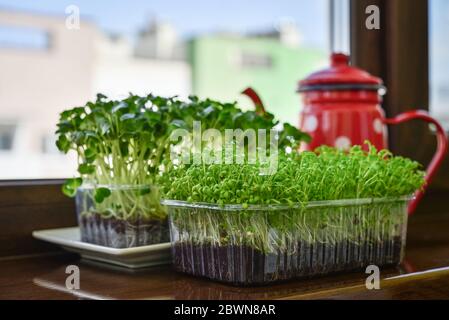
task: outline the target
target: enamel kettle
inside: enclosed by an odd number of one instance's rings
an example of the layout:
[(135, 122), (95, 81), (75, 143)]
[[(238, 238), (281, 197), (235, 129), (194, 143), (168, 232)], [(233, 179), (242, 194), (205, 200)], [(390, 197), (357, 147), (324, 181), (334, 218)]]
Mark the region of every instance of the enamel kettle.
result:
[[(414, 119), (419, 119), (434, 125), (436, 129), (437, 150), (427, 169), (426, 176), (427, 186), (431, 181), (433, 176), (440, 165), (448, 149), (448, 141), (442, 126), (424, 110), (416, 110), (403, 113), (391, 119), (387, 119), (381, 106), (382, 98), (386, 91), (381, 79), (377, 78), (362, 70), (349, 65), (349, 56), (339, 53), (334, 53), (331, 57), (331, 68), (316, 72), (299, 82), (297, 91), (301, 93), (304, 107), (300, 115), (300, 129), (309, 134), (312, 138), (311, 142), (305, 146), (305, 150), (312, 150), (321, 145), (328, 145), (347, 150), (351, 145), (363, 145), (366, 140), (370, 141), (378, 150), (388, 148), (388, 137), (387, 124), (393, 125)], [(247, 95), (255, 102), (256, 106), (263, 107), (259, 97), (250, 88), (242, 92)], [(423, 191), (418, 191), (409, 206), (409, 214), (414, 211), (417, 204), (423, 195)]]

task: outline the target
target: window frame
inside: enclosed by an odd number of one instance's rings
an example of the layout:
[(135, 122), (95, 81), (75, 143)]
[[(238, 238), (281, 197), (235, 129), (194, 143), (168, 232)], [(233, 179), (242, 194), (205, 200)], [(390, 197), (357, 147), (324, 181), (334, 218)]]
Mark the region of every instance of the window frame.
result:
[[(428, 109), (429, 97), (428, 13), (428, 0), (350, 0), (350, 43), (352, 58), (352, 63), (383, 79), (389, 91), (382, 105), (388, 117), (415, 108)], [(8, 180), (0, 181), (0, 224), (6, 230), (13, 230), (0, 235), (0, 257), (13, 254), (26, 254), (56, 249), (37, 242), (31, 238), (31, 230), (76, 225), (75, 205), (73, 199), (65, 197), (60, 190), (64, 179), (36, 179), (34, 180)], [(435, 139), (426, 125), (412, 123), (390, 130), (390, 148), (396, 153), (405, 155), (424, 163), (428, 163), (435, 148)], [(379, 6), (381, 14), (381, 30), (367, 30), (364, 25), (367, 16), (365, 12), (366, 7), (373, 4)], [(449, 161), (447, 157), (434, 182), (435, 189), (449, 189)], [(30, 214), (28, 220), (26, 214), (29, 210)], [(5, 246), (6, 241), (11, 244)]]
[[(428, 110), (429, 100), (429, 62), (428, 45), (429, 41), (428, 30), (428, 0), (350, 0), (349, 6), (350, 46), (352, 63), (383, 79), (388, 89), (383, 105), (387, 116), (393, 116), (405, 111), (417, 108)], [(424, 163), (429, 161), (435, 146), (433, 135), (429, 133), (427, 127), (419, 124), (408, 125), (390, 129), (390, 148), (396, 153), (406, 155)], [(380, 8), (381, 20), (381, 30), (367, 30), (364, 24), (367, 16), (365, 12), (367, 5), (376, 5)], [(6, 183), (21, 185), (34, 185), (38, 183), (45, 185), (49, 181), (59, 181), (61, 184), (63, 180), (45, 179), (38, 180), (10, 180)], [(416, 144), (427, 147), (422, 151), (416, 150)], [(419, 141), (409, 138), (414, 136), (419, 136)], [(420, 68), (414, 68), (417, 64)], [(0, 185), (6, 182), (0, 181)]]
[[(429, 0), (350, 0), (350, 29), (351, 59), (353, 64), (383, 79), (388, 91), (382, 105), (388, 118), (407, 111), (417, 109), (429, 110)], [(435, 151), (436, 141), (434, 133), (430, 131), (426, 123), (415, 121), (389, 128), (389, 147), (394, 153), (412, 158), (425, 165), (429, 163)], [(449, 160), (447, 156), (432, 183), (432, 189), (449, 190)], [(368, 30), (365, 26), (365, 21), (368, 15), (365, 11), (368, 5), (377, 5), (380, 10), (380, 30)]]
[(35, 180), (6, 180), (0, 181), (0, 225), (3, 229), (0, 233), (0, 260), (6, 257), (40, 254), (61, 250), (57, 246), (34, 240), (31, 233), (35, 230), (76, 226), (75, 204), (74, 199), (69, 198), (62, 194), (61, 189), (64, 180), (58, 179), (37, 179)]

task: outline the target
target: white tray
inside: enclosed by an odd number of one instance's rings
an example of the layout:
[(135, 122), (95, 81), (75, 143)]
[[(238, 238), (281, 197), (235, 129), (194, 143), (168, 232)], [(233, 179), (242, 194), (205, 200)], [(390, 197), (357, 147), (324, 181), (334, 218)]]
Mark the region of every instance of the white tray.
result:
[(108, 263), (132, 269), (140, 268), (171, 263), (170, 243), (164, 243), (137, 247), (118, 249), (88, 243), (80, 241), (80, 234), (79, 227), (52, 229), (33, 231), (32, 235), (34, 238), (56, 244), (68, 251), (80, 254), (82, 258)]

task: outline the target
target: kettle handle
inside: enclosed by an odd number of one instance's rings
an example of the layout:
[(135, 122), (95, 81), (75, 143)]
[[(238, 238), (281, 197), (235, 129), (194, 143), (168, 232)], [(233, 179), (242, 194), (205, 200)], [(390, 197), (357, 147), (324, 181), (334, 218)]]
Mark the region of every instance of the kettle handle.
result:
[(415, 119), (419, 119), (432, 124), (435, 125), (436, 131), (437, 144), (437, 148), (435, 153), (431, 161), (426, 170), (426, 174), (425, 179), (426, 183), (425, 187), (419, 190), (415, 193), (415, 197), (410, 203), (408, 207), (408, 212), (410, 216), (413, 213), (424, 194), (424, 191), (428, 186), (431, 182), (437, 170), (440, 166), (448, 150), (448, 139), (443, 128), (440, 123), (429, 115), (427, 111), (421, 110), (414, 110), (412, 111), (404, 112), (391, 119), (383, 119), (384, 123), (393, 125)]

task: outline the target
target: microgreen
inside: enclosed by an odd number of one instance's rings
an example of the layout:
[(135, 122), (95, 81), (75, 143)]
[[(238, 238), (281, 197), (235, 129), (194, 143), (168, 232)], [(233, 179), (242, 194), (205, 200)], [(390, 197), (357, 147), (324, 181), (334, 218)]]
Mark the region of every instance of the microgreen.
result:
[(259, 164), (253, 165), (248, 163), (223, 165), (219, 164), (186, 166), (166, 173), (164, 191), (168, 199), (182, 200), (192, 202), (204, 202), (216, 204), (240, 204), (244, 205), (261, 204), (305, 204), (309, 201), (345, 199), (396, 197), (411, 194), (422, 186), (424, 182), (424, 173), (417, 162), (401, 157), (395, 157), (385, 150), (378, 151), (370, 144), (369, 151), (365, 152), (360, 146), (355, 146), (348, 152), (329, 147), (322, 147), (313, 152), (306, 152), (287, 154), (280, 153), (277, 172), (272, 175), (259, 175)]
[(63, 185), (63, 190), (64, 194), (71, 196), (75, 196), (77, 188), (81, 186), (82, 182), (82, 179), (80, 178), (74, 178), (70, 179), (67, 179)]
[[(223, 103), (209, 99), (203, 100), (193, 96), (187, 101), (182, 101), (176, 98), (165, 98), (151, 95), (145, 96), (130, 95), (122, 100), (111, 100), (99, 93), (96, 101), (61, 112), (59, 121), (56, 146), (64, 153), (75, 151), (78, 157), (78, 170), (80, 177), (66, 181), (62, 191), (69, 196), (74, 196), (82, 181), (95, 186), (100, 186), (92, 198), (106, 212), (110, 213), (111, 206), (116, 205), (122, 210), (120, 214), (113, 210), (112, 214), (127, 216), (136, 210), (137, 197), (150, 193), (150, 185), (154, 185), (159, 174), (163, 171), (169, 172), (173, 166), (170, 160), (170, 150), (173, 143), (169, 140), (172, 131), (179, 128), (192, 130), (194, 121), (201, 121), (202, 129), (272, 129), (277, 123), (269, 112), (259, 116), (255, 111), (243, 111), (234, 103)], [(280, 133), (279, 146), (296, 148), (301, 141), (309, 140), (309, 136), (286, 123)], [(139, 186), (136, 196), (122, 195), (118, 191), (112, 192), (108, 188), (121, 185)], [(156, 212), (146, 213), (151, 216), (163, 216), (163, 208), (159, 206), (158, 192), (152, 186), (151, 193)]]
[[(333, 245), (347, 241), (355, 243), (362, 241), (373, 242), (401, 237), (406, 213), (406, 202), (405, 198), (424, 185), (424, 173), (417, 162), (398, 156), (394, 156), (387, 150), (378, 151), (368, 142), (369, 151), (364, 151), (361, 146), (354, 146), (347, 152), (324, 146), (313, 152), (293, 152), (289, 154), (279, 153), (278, 170), (272, 175), (259, 175), (258, 165), (242, 164), (212, 165), (193, 165), (181, 167), (166, 173), (160, 181), (166, 199), (186, 201), (183, 205), (169, 205), (172, 227), (178, 237), (177, 241), (198, 244), (204, 243), (221, 246), (250, 246), (264, 252), (295, 251), (299, 243), (326, 243)], [(351, 203), (343, 204), (330, 203), (316, 207), (308, 205), (320, 201), (354, 199)], [(356, 199), (386, 199), (380, 202), (357, 205)], [(209, 207), (200, 207), (197, 203), (208, 203)], [(229, 204), (240, 205), (240, 208), (229, 208)]]

